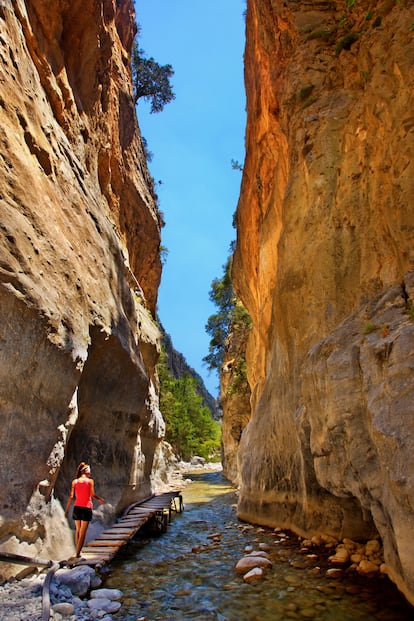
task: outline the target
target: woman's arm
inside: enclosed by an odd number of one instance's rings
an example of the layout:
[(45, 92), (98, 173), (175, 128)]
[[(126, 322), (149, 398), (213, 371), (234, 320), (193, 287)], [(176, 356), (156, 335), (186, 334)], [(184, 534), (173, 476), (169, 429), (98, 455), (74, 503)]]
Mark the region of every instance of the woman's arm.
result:
[(75, 480), (72, 482), (70, 494), (68, 499), (65, 511), (65, 518), (66, 516), (67, 518), (69, 509), (74, 497)]
[(93, 479), (90, 479), (91, 491), (91, 497), (94, 499), (98, 500), (100, 503), (100, 504), (104, 504), (104, 499), (98, 496), (95, 492), (94, 483)]

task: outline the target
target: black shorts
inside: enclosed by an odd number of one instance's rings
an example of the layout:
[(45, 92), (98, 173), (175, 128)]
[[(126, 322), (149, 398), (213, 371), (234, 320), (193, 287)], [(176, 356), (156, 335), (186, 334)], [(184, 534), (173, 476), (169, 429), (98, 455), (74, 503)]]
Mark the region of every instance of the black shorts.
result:
[(77, 506), (75, 505), (73, 510), (73, 514), (72, 516), (75, 521), (87, 521), (87, 522), (91, 521), (92, 517), (92, 509), (85, 507)]

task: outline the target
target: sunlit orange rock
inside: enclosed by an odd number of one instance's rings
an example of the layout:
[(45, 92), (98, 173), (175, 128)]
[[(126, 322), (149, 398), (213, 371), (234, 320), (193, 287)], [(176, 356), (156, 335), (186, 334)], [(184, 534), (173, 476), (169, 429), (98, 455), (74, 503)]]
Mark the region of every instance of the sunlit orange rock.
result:
[[(108, 519), (132, 498), (150, 493), (153, 458), (164, 429), (159, 411), (154, 373), (158, 344), (158, 330), (153, 321), (160, 277), (160, 220), (145, 159), (132, 96), (130, 54), (135, 28), (133, 1), (28, 0), (0, 3), (0, 153), (1, 157), (0, 198), (0, 518), (1, 549), (30, 556), (60, 558), (72, 551), (72, 535), (66, 525), (59, 500), (65, 499), (78, 461), (90, 461), (99, 494), (106, 498), (101, 519)], [(10, 572), (3, 563), (0, 571)]]
[(396, 3), (292, 2), (248, 0), (246, 22), (245, 76), (247, 97), (246, 159), (237, 216), (238, 238), (233, 270), (234, 286), (255, 323), (247, 349), (248, 373), (252, 396), (252, 417), (243, 434), (238, 455), (240, 486), (238, 513), (243, 520), (291, 529), (308, 538), (319, 533), (364, 540), (380, 535), (389, 575), (410, 600), (414, 602), (413, 508), (408, 499), (414, 496), (414, 433), (413, 404), (414, 326), (412, 319), (414, 296), (414, 166), (413, 147), (414, 71), (413, 6), (409, 3)]

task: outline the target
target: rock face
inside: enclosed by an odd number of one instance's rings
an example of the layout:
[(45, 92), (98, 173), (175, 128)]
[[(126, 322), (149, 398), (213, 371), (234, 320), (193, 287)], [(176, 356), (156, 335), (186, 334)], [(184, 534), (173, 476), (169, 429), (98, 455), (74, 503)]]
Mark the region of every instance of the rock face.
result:
[(326, 532), (340, 538), (366, 539), (380, 534), (390, 576), (410, 601), (414, 603), (414, 503), (414, 420), (412, 415), (414, 348), (413, 304), (414, 300), (414, 160), (413, 155), (414, 63), (413, 6), (411, 2), (369, 2), (248, 0), (245, 69), (248, 114), (245, 165), (237, 217), (238, 239), (233, 272), (235, 287), (255, 323), (247, 353), (249, 382), (252, 390), (252, 418), (243, 434), (239, 453), (241, 486), (238, 512), (241, 518), (258, 523), (286, 527), (304, 535)]
[(196, 380), (197, 384), (197, 393), (203, 398), (203, 405), (207, 406), (211, 411), (214, 419), (219, 421), (221, 415), (219, 410), (217, 401), (207, 389), (202, 378), (188, 363), (183, 354), (175, 349), (170, 335), (166, 333), (164, 327), (159, 323), (160, 332), (161, 332), (162, 345), (164, 346), (167, 357), (169, 370), (175, 379), (181, 379), (187, 374)]
[(251, 327), (242, 322), (233, 322), (229, 334), (225, 349), (224, 363), (221, 370), (220, 379), (220, 401), (222, 409), (222, 463), (224, 476), (235, 485), (239, 484), (238, 451), (242, 433), (249, 421), (251, 416), (250, 402), (251, 394), (246, 375), (246, 350)]
[[(108, 520), (132, 499), (147, 496), (151, 490), (152, 465), (163, 430), (163, 421), (158, 408), (154, 369), (158, 354), (159, 333), (151, 317), (154, 313), (161, 270), (159, 253), (160, 221), (152, 193), (132, 96), (129, 54), (136, 29), (132, 1), (102, 0), (9, 0), (0, 3), (1, 75), (0, 108), (0, 212), (0, 549), (27, 555), (60, 558), (72, 551), (72, 534), (66, 525), (60, 501), (65, 502), (78, 461), (90, 460), (98, 493), (106, 499), (101, 518)], [(2, 576), (14, 572), (1, 564)]]

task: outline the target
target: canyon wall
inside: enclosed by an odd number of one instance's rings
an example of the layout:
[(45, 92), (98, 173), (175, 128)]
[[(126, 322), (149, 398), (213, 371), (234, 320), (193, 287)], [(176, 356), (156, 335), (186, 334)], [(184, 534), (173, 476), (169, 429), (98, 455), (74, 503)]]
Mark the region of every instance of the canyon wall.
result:
[(412, 1), (309, 1), (247, 0), (245, 72), (247, 104), (246, 158), (237, 217), (238, 234), (233, 273), (235, 287), (254, 323), (247, 350), (247, 367), (251, 391), (252, 417), (243, 434), (238, 454), (240, 483), (239, 518), (257, 523), (288, 528), (306, 536), (320, 532), (358, 539), (379, 536), (383, 542), (388, 574), (410, 601), (414, 603), (414, 419), (411, 411), (414, 400), (414, 160), (413, 145), (414, 115), (414, 9)]
[[(153, 320), (161, 271), (160, 254), (160, 221), (144, 154), (132, 96), (130, 54), (136, 27), (132, 0), (1, 0), (0, 5), (0, 158), (1, 162), (0, 209), (0, 550), (57, 559), (73, 552), (73, 536), (62, 513), (78, 461), (90, 461), (97, 491), (107, 501), (96, 513), (102, 522), (109, 521), (130, 501), (151, 494), (155, 461), (160, 465), (159, 443), (165, 428), (158, 406), (155, 370), (160, 336)], [(0, 572), (3, 578), (17, 569), (1, 563)]]

